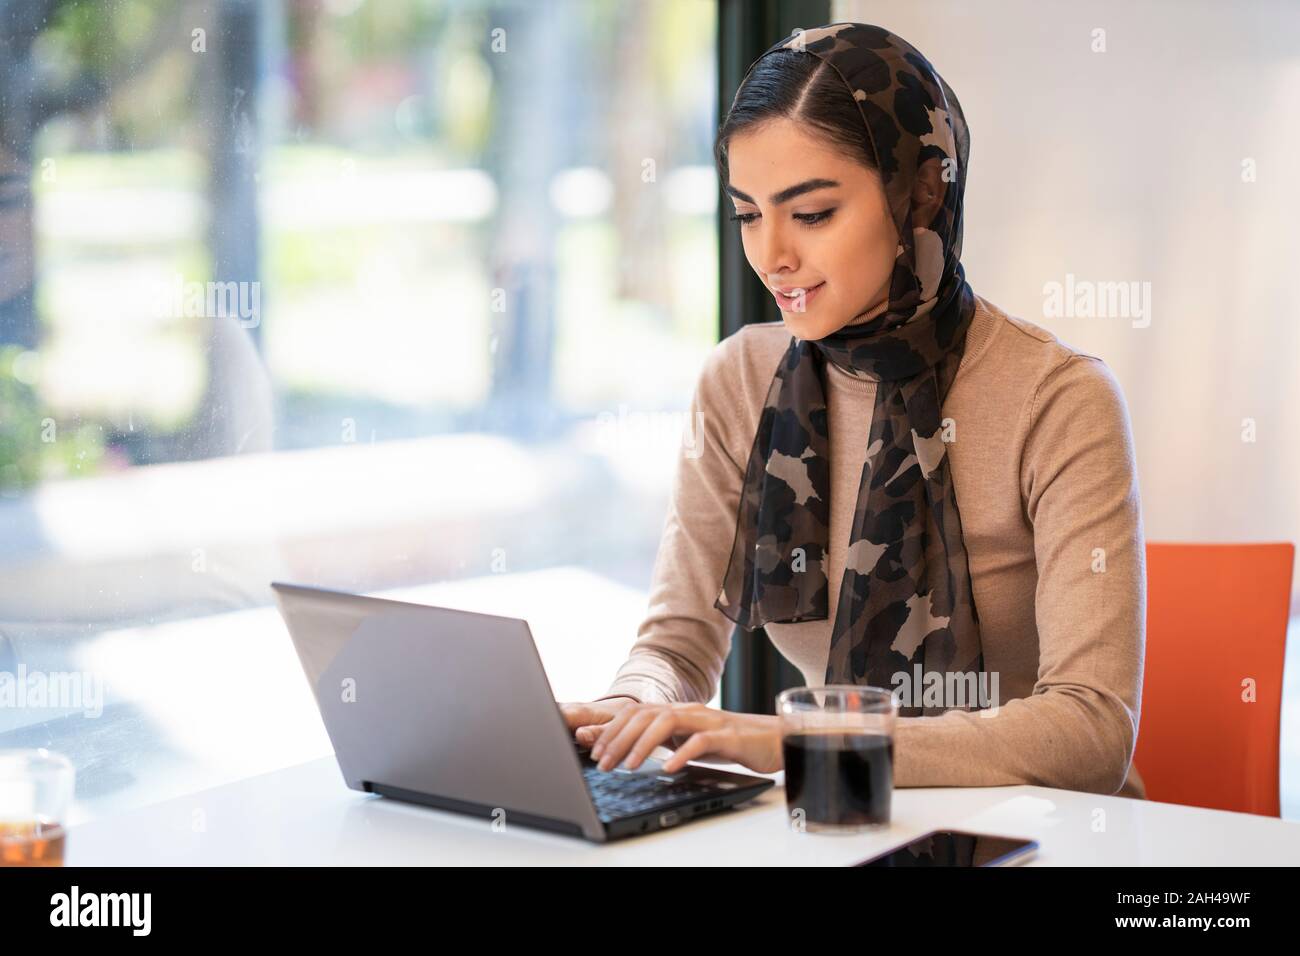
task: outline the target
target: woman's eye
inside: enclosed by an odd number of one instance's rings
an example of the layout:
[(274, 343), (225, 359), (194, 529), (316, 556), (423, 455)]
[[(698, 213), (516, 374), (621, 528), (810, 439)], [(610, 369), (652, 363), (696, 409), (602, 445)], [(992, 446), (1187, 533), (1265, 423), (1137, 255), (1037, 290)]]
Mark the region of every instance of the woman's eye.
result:
[[(817, 213), (795, 214), (794, 218), (811, 227), (822, 224), (830, 219), (835, 210), (829, 209)], [(748, 213), (746, 214), (734, 214), (729, 217), (734, 221), (739, 221), (742, 225), (748, 225), (758, 218), (758, 213)]]
[(803, 221), (806, 225), (813, 226), (826, 222), (830, 219), (835, 210), (833, 209), (828, 209), (817, 213), (805, 214), (796, 214), (795, 218)]

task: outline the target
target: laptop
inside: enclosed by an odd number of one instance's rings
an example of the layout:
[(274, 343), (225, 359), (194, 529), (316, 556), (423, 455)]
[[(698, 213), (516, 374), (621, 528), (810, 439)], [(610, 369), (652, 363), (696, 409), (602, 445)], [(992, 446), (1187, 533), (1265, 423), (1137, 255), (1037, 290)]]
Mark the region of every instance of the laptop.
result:
[(395, 799), (603, 842), (668, 828), (746, 802), (775, 784), (768, 778), (690, 764), (671, 774), (662, 773), (662, 761), (652, 756), (635, 769), (599, 770), (587, 747), (576, 742), (554, 697), (526, 621), (273, 581), (271, 586), (317, 703), (347, 787)]

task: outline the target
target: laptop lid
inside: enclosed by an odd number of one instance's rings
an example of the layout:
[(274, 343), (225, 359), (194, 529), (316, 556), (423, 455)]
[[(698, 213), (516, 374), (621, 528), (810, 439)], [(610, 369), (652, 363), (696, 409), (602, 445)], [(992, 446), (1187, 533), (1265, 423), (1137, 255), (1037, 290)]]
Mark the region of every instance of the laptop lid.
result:
[(526, 622), (517, 619), (382, 599), (274, 581), (271, 585), (315, 698), (347, 785), (353, 789), (428, 795), (449, 808), (462, 804), (498, 812), (508, 827), (512, 810), (520, 821), (533, 817), (562, 822), (568, 830), (598, 841), (606, 835), (585, 783), (573, 738), (558, 708)]

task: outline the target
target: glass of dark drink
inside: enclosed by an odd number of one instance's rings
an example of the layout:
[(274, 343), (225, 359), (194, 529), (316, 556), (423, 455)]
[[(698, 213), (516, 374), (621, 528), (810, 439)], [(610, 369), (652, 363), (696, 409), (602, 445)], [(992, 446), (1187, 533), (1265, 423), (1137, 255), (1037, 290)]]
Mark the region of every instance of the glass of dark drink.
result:
[(64, 755), (42, 749), (0, 750), (0, 866), (62, 866), (66, 839), (65, 825), (72, 802), (75, 776), (73, 765)]
[(831, 685), (788, 689), (777, 696), (776, 712), (781, 721), (787, 806), (793, 828), (810, 832), (852, 833), (885, 828), (889, 825), (893, 782), (894, 729), (898, 710), (897, 700), (888, 689), (856, 685)]

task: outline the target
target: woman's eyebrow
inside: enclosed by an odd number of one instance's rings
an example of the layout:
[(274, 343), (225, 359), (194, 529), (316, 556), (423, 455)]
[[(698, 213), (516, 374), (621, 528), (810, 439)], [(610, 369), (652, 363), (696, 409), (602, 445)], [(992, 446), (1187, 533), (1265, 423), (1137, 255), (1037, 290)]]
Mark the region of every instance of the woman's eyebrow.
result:
[[(820, 178), (814, 178), (787, 188), (772, 195), (769, 202), (774, 205), (780, 205), (803, 194), (820, 189), (837, 187), (842, 185), (837, 181)], [(754, 203), (753, 198), (728, 183), (724, 190), (730, 195), (745, 202)]]

